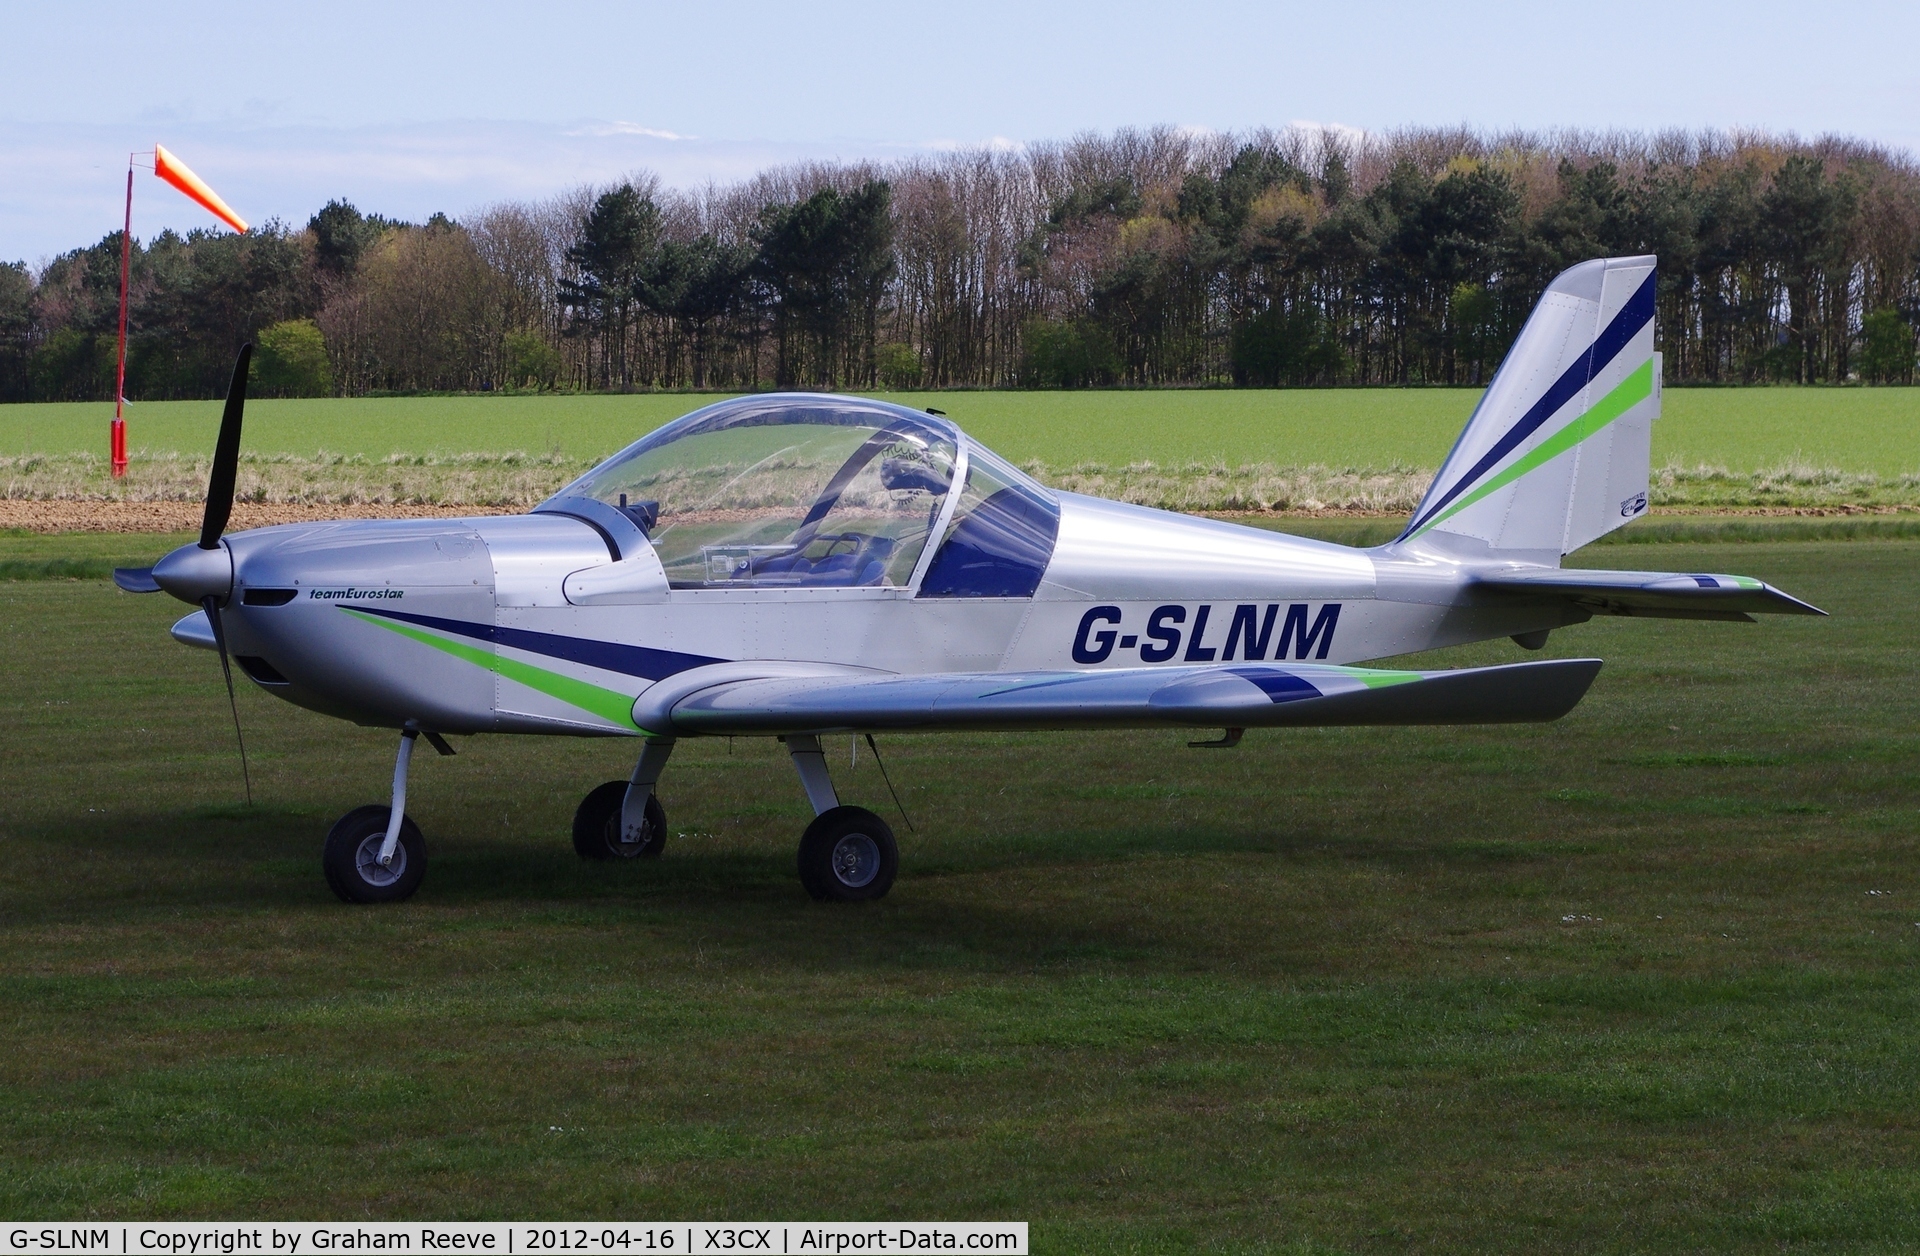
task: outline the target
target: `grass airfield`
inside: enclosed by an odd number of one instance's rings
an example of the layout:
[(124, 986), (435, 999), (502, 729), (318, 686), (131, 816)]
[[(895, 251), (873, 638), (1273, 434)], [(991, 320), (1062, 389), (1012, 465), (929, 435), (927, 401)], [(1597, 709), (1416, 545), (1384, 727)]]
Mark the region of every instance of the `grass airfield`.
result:
[[(1437, 467), (1468, 419), (1481, 393), (1470, 388), (1152, 390), (919, 392), (885, 395), (908, 406), (940, 408), (971, 434), (1006, 457), (1052, 465), (1211, 462), (1362, 467)], [(262, 454), (356, 453), (372, 459), (460, 451), (520, 452), (597, 460), (678, 416), (720, 397), (679, 394), (504, 395), (249, 401), (245, 449)], [(1894, 477), (1920, 471), (1920, 388), (1668, 388), (1653, 439), (1654, 466), (1710, 464), (1742, 473), (1787, 464)], [(105, 451), (111, 408), (98, 402), (0, 405), (0, 456)], [(128, 408), (129, 442), (137, 459), (150, 450), (204, 456), (214, 445), (220, 401), (137, 403)]]
[[(1176, 733), (889, 738), (880, 743), (914, 821), (894, 895), (865, 911), (810, 904), (790, 870), (806, 809), (789, 765), (771, 742), (684, 742), (660, 790), (677, 836), (655, 866), (582, 866), (565, 836), (579, 795), (630, 767), (627, 743), (466, 738), (456, 759), (418, 759), (412, 799), (434, 860), (419, 898), (398, 910), (345, 909), (320, 880), (318, 844), (339, 812), (386, 796), (392, 738), (297, 711), (241, 684), (257, 802), (244, 806), (217, 663), (166, 638), (179, 603), (120, 595), (98, 578), (4, 581), (0, 831), (0, 1213), (10, 1216), (1029, 1218), (1041, 1251), (1910, 1250), (1920, 1243), (1920, 849), (1920, 540), (1774, 541), (1743, 532), (1739, 543), (1594, 547), (1572, 564), (1753, 573), (1826, 607), (1834, 618), (1741, 625), (1605, 620), (1557, 633), (1547, 652), (1607, 658), (1593, 694), (1560, 724), (1509, 728), (1255, 732), (1235, 751), (1187, 751)], [(842, 796), (893, 814), (872, 760), (836, 738)], [(1500, 642), (1422, 658), (1447, 666), (1530, 657)]]
[[(1027, 1218), (1038, 1251), (1910, 1250), (1920, 1245), (1920, 986), (1920, 646), (1920, 523), (1911, 516), (1728, 518), (1700, 513), (1641, 520), (1569, 564), (1753, 573), (1835, 613), (1747, 626), (1603, 620), (1556, 634), (1548, 652), (1608, 659), (1594, 693), (1564, 722), (1533, 728), (1255, 732), (1234, 752), (1188, 751), (1177, 733), (886, 738), (881, 745), (913, 821), (894, 895), (865, 911), (811, 904), (791, 871), (806, 805), (773, 742), (684, 742), (660, 788), (676, 837), (653, 867), (582, 866), (566, 835), (579, 796), (630, 769), (630, 743), (467, 737), (456, 759), (418, 758), (411, 797), (433, 858), (421, 896), (397, 910), (345, 909), (324, 888), (317, 852), (334, 817), (387, 795), (393, 740), (292, 709), (241, 681), (257, 801), (244, 805), (217, 663), (166, 638), (183, 605), (115, 593), (106, 570), (150, 561), (186, 536), (0, 534), (0, 1024), (0, 1216)], [(915, 394), (1009, 456), (1053, 463), (1211, 460), (1432, 467), (1447, 450), (1478, 394), (1441, 390)], [(247, 448), (270, 453), (525, 450), (582, 457), (610, 450), (707, 399), (636, 395), (250, 403)], [(1920, 393), (1910, 389), (1669, 390), (1654, 459), (1753, 470), (1792, 462), (1909, 479), (1920, 465)], [(105, 407), (0, 406), (0, 455), (102, 446)], [(219, 403), (135, 406), (134, 446), (205, 454)], [(871, 757), (834, 741), (842, 797), (895, 815)], [(1260, 520), (1355, 545), (1389, 539), (1397, 518)], [(1532, 658), (1504, 642), (1421, 657), (1433, 667)]]

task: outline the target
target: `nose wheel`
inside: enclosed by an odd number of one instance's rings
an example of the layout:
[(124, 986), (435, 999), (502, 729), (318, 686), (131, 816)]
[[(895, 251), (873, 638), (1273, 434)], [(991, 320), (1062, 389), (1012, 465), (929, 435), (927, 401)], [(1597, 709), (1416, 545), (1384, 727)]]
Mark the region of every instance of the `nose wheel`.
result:
[[(390, 806), (365, 806), (345, 814), (330, 830), (323, 849), (322, 869), (330, 887), (343, 900), (350, 903), (397, 902), (412, 897), (424, 876), (426, 861), (425, 843), (417, 825), (405, 814), (409, 768), (413, 746), (422, 733), (417, 723), (410, 720), (403, 726), (396, 758)], [(428, 732), (429, 742), (443, 754), (453, 754), (440, 735)]]
[(419, 887), (426, 868), (426, 854), (423, 836), (411, 818), (403, 815), (391, 858), (383, 864), (380, 857), (386, 843), (392, 811), (389, 806), (371, 805), (358, 808), (344, 815), (330, 830), (324, 846), (322, 864), (327, 882), (339, 898), (348, 903), (400, 902), (412, 896)]

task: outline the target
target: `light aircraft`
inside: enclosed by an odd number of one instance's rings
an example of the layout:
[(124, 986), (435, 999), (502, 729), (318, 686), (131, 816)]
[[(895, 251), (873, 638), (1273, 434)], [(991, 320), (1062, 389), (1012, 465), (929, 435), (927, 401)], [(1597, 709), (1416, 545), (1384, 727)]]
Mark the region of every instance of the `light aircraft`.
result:
[(1647, 511), (1651, 428), (1661, 408), (1661, 370), (1654, 344), (1654, 257), (1580, 263), (1551, 283), (1400, 537), (1367, 550), (1047, 489), (940, 416), (870, 399), (816, 394), (754, 395), (707, 405), (641, 438), (524, 515), (440, 520), (365, 520), (268, 527), (223, 536), (232, 500), (248, 361), (242, 350), (218, 438), (200, 541), (115, 578), (128, 591), (164, 590), (199, 607), (172, 629), (178, 641), (219, 651), (231, 696), (230, 656), (261, 689), (314, 711), (400, 732), (390, 803), (350, 810), (327, 835), (322, 866), (335, 893), (352, 903), (406, 899), (422, 882), (426, 846), (404, 803), (415, 739), (451, 754), (444, 735), (481, 732), (630, 737), (641, 742), (631, 779), (601, 784), (578, 805), (572, 838), (590, 860), (658, 856), (669, 831), (655, 787), (679, 737), (779, 736), (816, 815), (799, 840), (799, 880), (819, 900), (876, 900), (896, 878), (897, 841), (880, 815), (839, 802), (818, 739), (827, 734), (960, 730), (1219, 728), (1225, 736), (1192, 745), (1233, 746), (1250, 727), (1553, 721), (1581, 700), (1602, 664), (1572, 658), (1441, 672), (1356, 667), (1355, 663), (1503, 636), (1530, 650), (1596, 614), (1749, 621), (1751, 612), (1823, 613), (1753, 578), (1730, 575), (1561, 569), (1560, 558)]

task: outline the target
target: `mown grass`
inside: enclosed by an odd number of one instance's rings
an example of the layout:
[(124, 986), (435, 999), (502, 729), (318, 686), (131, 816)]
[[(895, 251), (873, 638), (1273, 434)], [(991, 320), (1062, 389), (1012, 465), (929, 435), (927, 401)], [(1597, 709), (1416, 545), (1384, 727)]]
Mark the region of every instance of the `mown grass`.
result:
[(18, 529), (0, 529), (0, 581), (85, 579), (106, 581), (115, 567), (150, 567), (159, 557), (198, 537), (192, 533), (165, 534), (85, 533), (40, 534)]
[[(1467, 420), (1480, 394), (1472, 388), (914, 393), (892, 395), (906, 405), (941, 408), (983, 442), (1011, 458), (1062, 467), (1087, 462), (1118, 467), (1145, 460), (1165, 466), (1199, 462), (1347, 467), (1436, 467)], [(475, 396), (333, 400), (256, 400), (248, 405), (247, 449), (260, 453), (388, 455), (520, 450), (594, 461), (716, 396), (652, 394), (571, 396)], [(1920, 471), (1920, 390), (1909, 388), (1668, 389), (1654, 437), (1655, 464), (1724, 466), (1737, 475), (1789, 464), (1892, 477)], [(110, 407), (100, 404), (0, 405), (0, 455), (105, 450)], [(133, 449), (197, 454), (211, 448), (220, 408), (218, 401), (136, 404), (128, 414)]]
[[(1834, 618), (1733, 625), (1607, 620), (1556, 634), (1548, 652), (1607, 657), (1597, 689), (1568, 720), (1542, 727), (1253, 733), (1236, 752), (1187, 752), (1180, 735), (891, 737), (881, 745), (913, 821), (895, 894), (866, 911), (811, 905), (790, 872), (804, 805), (776, 746), (755, 741), (684, 744), (662, 786), (676, 838), (652, 867), (581, 866), (564, 835), (577, 796), (627, 768), (626, 743), (464, 738), (459, 758), (419, 761), (413, 797), (434, 861), (419, 898), (390, 911), (343, 908), (320, 882), (317, 845), (334, 815), (385, 793), (391, 740), (241, 691), (258, 801), (244, 806), (216, 663), (164, 635), (184, 606), (79, 580), (0, 584), (0, 772), (0, 1213), (9, 1216), (564, 1216), (1027, 1217), (1039, 1250), (1909, 1250), (1920, 1243), (1920, 872), (1918, 542), (1662, 547), (1634, 565), (1755, 573), (1826, 607)], [(845, 741), (830, 744), (847, 798), (887, 805), (870, 755), (849, 771)], [(1433, 658), (1451, 664), (1528, 657), (1500, 642)]]
[[(1731, 544), (1866, 540), (1920, 540), (1920, 518), (1863, 515), (1830, 517), (1701, 515), (1680, 517), (1647, 517), (1601, 538), (1595, 545)], [(197, 533), (146, 534), (73, 532), (45, 534), (19, 529), (0, 529), (0, 580), (109, 579), (113, 568), (151, 566), (158, 557), (197, 538)], [(1405, 519), (1388, 517), (1292, 516), (1234, 516), (1228, 517), (1246, 525), (1359, 547), (1377, 546), (1395, 539), (1404, 529)], [(1609, 558), (1609, 564), (1662, 563), (1664, 557)]]

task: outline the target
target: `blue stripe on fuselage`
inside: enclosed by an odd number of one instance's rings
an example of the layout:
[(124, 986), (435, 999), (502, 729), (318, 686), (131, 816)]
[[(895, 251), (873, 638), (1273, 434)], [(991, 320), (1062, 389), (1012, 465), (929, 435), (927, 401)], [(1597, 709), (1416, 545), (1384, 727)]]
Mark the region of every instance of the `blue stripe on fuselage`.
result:
[(657, 680), (697, 667), (729, 660), (670, 651), (401, 612), (376, 607), (352, 607), (361, 613), (395, 620), (652, 681)]

